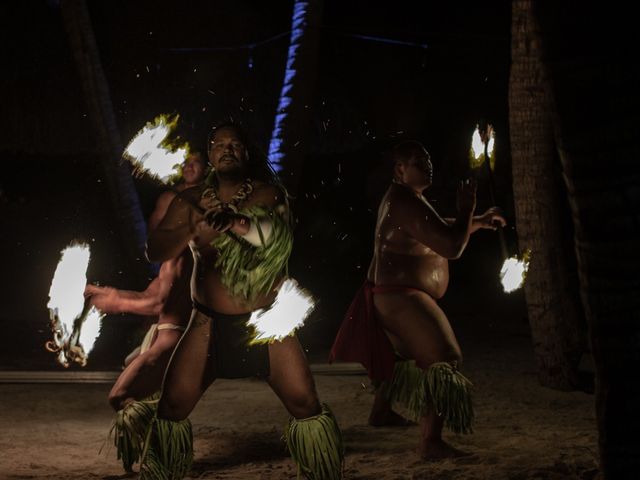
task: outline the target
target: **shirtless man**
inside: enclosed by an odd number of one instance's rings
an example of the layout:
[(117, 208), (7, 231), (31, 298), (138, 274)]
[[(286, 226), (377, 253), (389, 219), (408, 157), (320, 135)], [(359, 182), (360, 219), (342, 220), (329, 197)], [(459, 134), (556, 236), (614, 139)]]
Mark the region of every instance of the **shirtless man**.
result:
[[(191, 309), (190, 290), (189, 281), (193, 263), (190, 251), (187, 249), (162, 263), (158, 276), (151, 282), (146, 290), (141, 292), (117, 289), (106, 286), (86, 285), (85, 296), (91, 296), (91, 303), (103, 312), (108, 314), (129, 313), (147, 316), (158, 316), (158, 321), (149, 331), (139, 350), (128, 356), (125, 362), (126, 367), (117, 380), (109, 394), (109, 403), (117, 411), (122, 409), (134, 400), (141, 400), (159, 391), (164, 373), (172, 352), (187, 324)], [(193, 152), (186, 159), (182, 166), (182, 181), (172, 190), (165, 191), (159, 196), (148, 223), (149, 233), (157, 228), (177, 193), (201, 184), (204, 180), (207, 162), (201, 153)]]
[[(441, 458), (462, 454), (441, 439), (444, 422), (457, 433), (470, 433), (473, 415), (468, 389), (470, 382), (457, 371), (463, 356), (447, 317), (435, 302), (445, 294), (448, 283), (448, 260), (460, 258), (471, 233), (481, 228), (494, 229), (506, 222), (495, 207), (474, 218), (476, 187), (474, 182), (462, 182), (457, 193), (458, 217), (450, 220), (441, 218), (421, 194), (432, 182), (432, 165), (428, 154), (420, 142), (406, 141), (393, 148), (394, 178), (379, 206), (375, 237), (374, 254), (368, 273), (367, 282), (354, 300), (338, 334), (330, 358), (364, 363), (374, 381), (385, 382), (377, 390), (369, 421), (374, 426), (403, 424), (405, 420), (391, 410), (391, 401), (406, 401), (411, 412), (420, 420), (420, 438), (418, 453), (423, 458)], [(452, 406), (446, 398), (456, 398), (457, 404)], [(416, 362), (397, 361), (398, 357)]]
[[(161, 224), (150, 236), (147, 254), (152, 261), (166, 261), (190, 246), (194, 257), (192, 284), (193, 310), (188, 328), (178, 345), (168, 368), (158, 409), (159, 419), (179, 421), (187, 417), (208, 387), (218, 378), (236, 378), (256, 376), (265, 378), (292, 417), (286, 437), (290, 451), (300, 471), (311, 478), (339, 479), (341, 475), (342, 453), (339, 429), (328, 407), (320, 405), (308, 364), (300, 344), (294, 335), (266, 344), (251, 345), (251, 333), (246, 323), (252, 311), (269, 305), (274, 301), (291, 248), (291, 235), (285, 196), (267, 173), (266, 162), (249, 156), (246, 141), (238, 126), (226, 124), (215, 129), (209, 143), (209, 159), (217, 176), (214, 185), (188, 189), (174, 200)], [(332, 439), (321, 444), (320, 437)], [(305, 422), (305, 428), (297, 427)], [(296, 449), (302, 443), (305, 448)]]

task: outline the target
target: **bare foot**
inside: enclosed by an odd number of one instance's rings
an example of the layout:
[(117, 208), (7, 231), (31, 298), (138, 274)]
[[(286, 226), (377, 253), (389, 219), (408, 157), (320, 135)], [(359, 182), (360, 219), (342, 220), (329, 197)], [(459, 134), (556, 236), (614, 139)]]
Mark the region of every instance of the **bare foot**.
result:
[(452, 446), (440, 439), (435, 440), (431, 439), (432, 440), (423, 439), (420, 442), (417, 452), (422, 460), (438, 460), (448, 458), (457, 458), (471, 455), (470, 453), (462, 451)]
[(389, 409), (388, 411), (382, 412), (371, 413), (368, 421), (369, 425), (376, 427), (390, 426), (401, 427), (406, 427), (416, 425), (416, 423), (404, 417)]

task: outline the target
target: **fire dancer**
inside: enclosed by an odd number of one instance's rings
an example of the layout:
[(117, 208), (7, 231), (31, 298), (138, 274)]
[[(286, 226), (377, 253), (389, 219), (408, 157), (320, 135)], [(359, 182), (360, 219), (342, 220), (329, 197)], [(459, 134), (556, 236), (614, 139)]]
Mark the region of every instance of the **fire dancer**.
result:
[[(158, 395), (166, 368), (172, 353), (186, 327), (191, 310), (190, 291), (190, 278), (193, 262), (190, 250), (186, 249), (163, 262), (158, 275), (143, 292), (121, 290), (106, 286), (87, 285), (85, 292), (91, 303), (102, 312), (110, 314), (125, 313), (157, 317), (158, 321), (148, 331), (142, 343), (125, 361), (125, 367), (109, 393), (109, 402), (117, 413), (113, 429), (118, 458), (122, 460), (124, 469), (130, 472), (134, 463), (140, 461), (148, 428), (152, 425)], [(148, 221), (149, 233), (157, 228), (177, 193), (202, 184), (209, 163), (203, 153), (194, 150), (187, 157), (181, 167), (182, 180), (173, 189), (162, 192)], [(191, 438), (190, 422), (186, 421), (181, 424), (183, 434)]]
[[(109, 402), (117, 412), (133, 401), (145, 398), (159, 390), (167, 363), (172, 352), (186, 326), (191, 308), (189, 290), (189, 281), (192, 265), (191, 253), (186, 249), (174, 258), (168, 259), (162, 263), (158, 276), (151, 282), (146, 290), (141, 292), (115, 289), (107, 286), (86, 285), (85, 295), (90, 297), (91, 303), (102, 312), (107, 314), (128, 313), (158, 317), (158, 322), (149, 329), (137, 355), (128, 362), (127, 366), (114, 385), (109, 395)], [(192, 152), (186, 159), (182, 166), (182, 181), (172, 190), (167, 190), (159, 196), (154, 210), (149, 218), (148, 227), (150, 233), (159, 225), (176, 193), (203, 183), (207, 164), (206, 158), (199, 152)]]
[(443, 441), (442, 430), (444, 423), (455, 433), (470, 433), (473, 414), (469, 388), (471, 384), (459, 371), (462, 359), (461, 350), (447, 318), (435, 301), (445, 294), (448, 283), (448, 259), (460, 258), (471, 233), (482, 228), (493, 229), (506, 223), (495, 207), (474, 218), (476, 183), (468, 180), (460, 184), (457, 194), (457, 219), (442, 219), (421, 194), (431, 185), (433, 169), (428, 152), (417, 141), (405, 141), (393, 148), (394, 173), (392, 182), (379, 206), (373, 257), (366, 282), (356, 295), (348, 311), (332, 348), (330, 360), (356, 361), (363, 364), (377, 387), (369, 422), (372, 426), (407, 425), (407, 421), (391, 409), (393, 402), (402, 401), (420, 423), (419, 455), (426, 459), (456, 456), (463, 453)]
[(180, 421), (187, 417), (205, 391), (216, 378), (237, 378), (255, 376), (265, 378), (292, 416), (285, 436), (290, 452), (300, 471), (310, 479), (340, 479), (343, 452), (340, 432), (330, 409), (320, 404), (306, 358), (296, 337), (292, 335), (267, 344), (253, 344), (251, 327), (246, 326), (252, 311), (271, 305), (284, 277), (292, 243), (285, 193), (279, 188), (265, 161), (250, 153), (243, 133), (236, 125), (226, 124), (214, 129), (209, 144), (209, 159), (215, 171), (215, 180), (212, 184), (186, 190), (174, 200), (162, 222), (149, 238), (148, 255), (151, 260), (162, 261), (173, 257), (190, 245), (195, 261), (192, 289), (193, 309), (188, 328), (178, 345), (167, 370), (158, 410), (159, 419)]

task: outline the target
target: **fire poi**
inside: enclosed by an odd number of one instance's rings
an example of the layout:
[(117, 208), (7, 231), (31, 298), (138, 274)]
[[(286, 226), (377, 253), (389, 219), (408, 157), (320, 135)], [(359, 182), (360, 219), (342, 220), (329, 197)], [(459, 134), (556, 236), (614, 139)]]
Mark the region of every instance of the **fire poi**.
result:
[(164, 183), (168, 183), (176, 177), (180, 176), (180, 166), (189, 151), (187, 143), (177, 144), (171, 144), (169, 140), (177, 125), (179, 117), (178, 115), (172, 117), (167, 114), (161, 114), (145, 125), (128, 144), (124, 152), (123, 157), (131, 161), (137, 172), (144, 172), (158, 179)]
[(87, 282), (86, 273), (90, 258), (90, 249), (87, 244), (74, 242), (61, 251), (60, 259), (56, 268), (49, 292), (49, 301), (47, 305), (50, 317), (50, 325), (53, 335), (53, 340), (48, 341), (45, 346), (50, 351), (57, 354), (57, 361), (66, 368), (73, 362), (85, 367), (89, 355), (100, 332), (101, 322), (104, 315), (85, 299), (83, 293)]
[[(489, 165), (491, 169), (495, 169), (495, 154), (494, 150), (495, 140), (495, 134), (490, 125), (486, 134), (482, 135), (480, 131), (480, 126), (477, 124), (472, 136), (472, 140), (469, 155), (471, 168), (476, 168), (481, 166), (488, 156), (490, 161)], [(488, 135), (488, 139), (484, 138)]]
[(522, 287), (524, 283), (529, 266), (531, 251), (527, 249), (520, 257), (514, 256), (506, 259), (503, 264), (500, 273), (501, 282), (505, 293), (510, 293)]
[[(471, 168), (477, 168), (486, 163), (486, 167), (489, 180), (489, 187), (492, 203), (496, 205), (495, 196), (495, 189), (492, 170), (495, 168), (495, 133), (491, 124), (484, 124), (483, 126), (477, 125), (472, 135), (471, 146), (469, 154)], [(500, 271), (500, 279), (505, 293), (510, 293), (522, 287), (525, 280), (531, 253), (530, 249), (526, 251), (520, 256), (508, 256), (506, 244), (503, 231), (499, 227), (498, 232), (503, 260), (503, 264)], [(488, 158), (490, 162), (484, 162)]]
[(310, 294), (299, 286), (296, 280), (289, 278), (282, 285), (274, 302), (269, 309), (258, 309), (251, 314), (248, 324), (254, 327), (256, 332), (252, 343), (270, 342), (282, 339), (293, 334), (304, 322), (315, 306), (314, 302)]

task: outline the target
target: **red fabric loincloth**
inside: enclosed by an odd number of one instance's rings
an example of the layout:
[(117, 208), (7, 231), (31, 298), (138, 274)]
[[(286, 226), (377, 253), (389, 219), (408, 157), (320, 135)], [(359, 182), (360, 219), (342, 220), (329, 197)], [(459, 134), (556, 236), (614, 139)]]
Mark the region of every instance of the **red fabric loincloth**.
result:
[(393, 347), (382, 327), (376, 318), (373, 303), (373, 294), (397, 291), (411, 291), (416, 289), (410, 287), (391, 285), (377, 286), (367, 280), (356, 294), (346, 313), (329, 355), (329, 363), (336, 361), (356, 362), (360, 363), (367, 369), (369, 378), (373, 380), (388, 381), (392, 379), (396, 358)]

